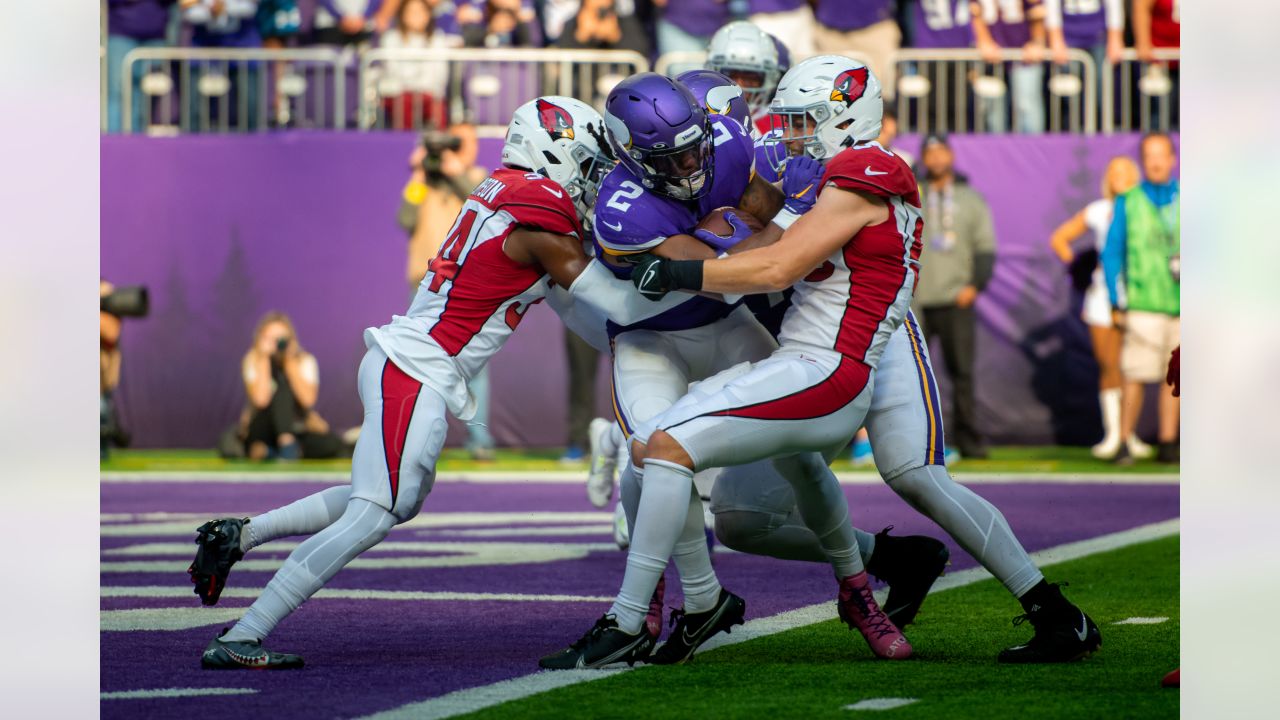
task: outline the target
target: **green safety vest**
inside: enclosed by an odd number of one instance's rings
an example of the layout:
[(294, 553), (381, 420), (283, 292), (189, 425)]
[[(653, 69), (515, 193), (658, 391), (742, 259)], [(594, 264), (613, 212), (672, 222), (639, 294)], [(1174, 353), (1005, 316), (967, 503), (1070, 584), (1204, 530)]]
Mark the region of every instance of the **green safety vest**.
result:
[(1123, 195), (1125, 204), (1127, 253), (1125, 273), (1125, 294), (1128, 309), (1180, 316), (1180, 280), (1174, 276), (1170, 263), (1180, 262), (1180, 242), (1179, 199), (1177, 194), (1169, 205), (1157, 207), (1139, 185)]

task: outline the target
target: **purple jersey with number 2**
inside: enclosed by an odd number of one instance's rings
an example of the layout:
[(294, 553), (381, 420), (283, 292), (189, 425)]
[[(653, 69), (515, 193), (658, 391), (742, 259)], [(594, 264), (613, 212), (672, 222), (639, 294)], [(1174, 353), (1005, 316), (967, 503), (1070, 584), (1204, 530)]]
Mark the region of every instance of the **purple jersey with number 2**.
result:
[[(671, 236), (691, 233), (702, 218), (717, 208), (738, 205), (753, 176), (755, 152), (753, 140), (737, 121), (713, 113), (709, 117), (713, 139), (714, 164), (710, 190), (698, 200), (686, 202), (673, 199), (645, 189), (637, 178), (619, 163), (602, 182), (594, 209), (593, 224), (598, 253), (609, 258), (608, 266), (618, 277), (629, 278), (631, 270), (618, 258), (652, 249)], [(690, 296), (689, 300), (667, 312), (638, 324), (621, 328), (610, 324), (610, 335), (632, 329), (679, 330), (702, 326), (726, 316), (734, 306), (699, 296)]]

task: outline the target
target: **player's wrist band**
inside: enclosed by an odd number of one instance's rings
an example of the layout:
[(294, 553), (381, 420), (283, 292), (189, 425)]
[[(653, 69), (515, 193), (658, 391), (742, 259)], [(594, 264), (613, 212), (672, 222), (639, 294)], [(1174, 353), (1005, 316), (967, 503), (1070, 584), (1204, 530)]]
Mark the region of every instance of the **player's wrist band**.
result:
[(800, 217), (800, 214), (793, 211), (784, 206), (774, 217), (771, 222), (777, 225), (785, 231)]
[(680, 261), (670, 261), (665, 264), (666, 278), (671, 289), (702, 290), (704, 260), (682, 260)]

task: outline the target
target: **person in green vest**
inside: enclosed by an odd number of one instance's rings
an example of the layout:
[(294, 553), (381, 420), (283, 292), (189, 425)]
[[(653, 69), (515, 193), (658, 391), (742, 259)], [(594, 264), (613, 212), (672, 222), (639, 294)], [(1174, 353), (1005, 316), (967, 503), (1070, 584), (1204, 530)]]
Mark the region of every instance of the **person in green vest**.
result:
[[(1143, 137), (1139, 151), (1145, 179), (1136, 187), (1117, 198), (1102, 261), (1116, 326), (1125, 331), (1121, 354), (1123, 380), (1121, 430), (1126, 441), (1133, 436), (1141, 410), (1145, 384), (1159, 384), (1159, 462), (1178, 462), (1179, 401), (1162, 382), (1169, 356), (1180, 343), (1180, 261), (1179, 182), (1172, 176), (1177, 161), (1172, 139), (1165, 133), (1151, 133)], [(1130, 465), (1138, 454), (1129, 442), (1122, 443), (1114, 461)]]

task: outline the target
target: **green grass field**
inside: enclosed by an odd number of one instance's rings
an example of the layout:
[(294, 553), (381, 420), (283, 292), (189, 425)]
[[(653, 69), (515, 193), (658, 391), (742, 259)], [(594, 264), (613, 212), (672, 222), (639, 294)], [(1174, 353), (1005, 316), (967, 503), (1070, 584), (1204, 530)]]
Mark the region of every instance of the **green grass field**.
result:
[[(1102, 651), (1084, 662), (1051, 666), (1002, 666), (993, 659), (1000, 648), (1027, 639), (1030, 626), (1014, 627), (1009, 623), (1019, 608), (994, 579), (937, 593), (926, 602), (919, 622), (907, 629), (917, 657), (900, 664), (874, 660), (861, 638), (834, 620), (706, 652), (687, 667), (649, 667), (499, 705), (465, 717), (490, 719), (587, 717), (594, 718), (813, 718), (857, 716), (844, 707), (871, 698), (914, 698), (918, 702), (879, 713), (892, 718), (979, 718), (1172, 718), (1179, 713), (1179, 691), (1160, 688), (1162, 675), (1179, 666), (1179, 543), (1175, 536), (1052, 566), (1051, 576), (1070, 580), (1069, 596), (1088, 611), (1103, 630)], [(1131, 617), (1169, 617), (1161, 624), (1113, 624)]]
[[(1000, 447), (992, 449), (990, 460), (962, 460), (951, 467), (957, 473), (1042, 473), (1055, 472), (1069, 474), (1105, 473), (1178, 473), (1180, 467), (1142, 460), (1129, 467), (1119, 467), (1092, 457), (1085, 447), (1039, 446), (1035, 447)], [(307, 460), (290, 463), (222, 460), (211, 450), (118, 450), (100, 466), (103, 471), (224, 471), (251, 472), (349, 471), (350, 460)], [(494, 462), (476, 462), (462, 449), (451, 448), (444, 451), (439, 467), (440, 471), (545, 471), (586, 470), (586, 462), (566, 465), (559, 462), (561, 448), (513, 450), (499, 450)], [(845, 455), (831, 465), (836, 472), (856, 470)], [(874, 472), (874, 468), (855, 468)]]

